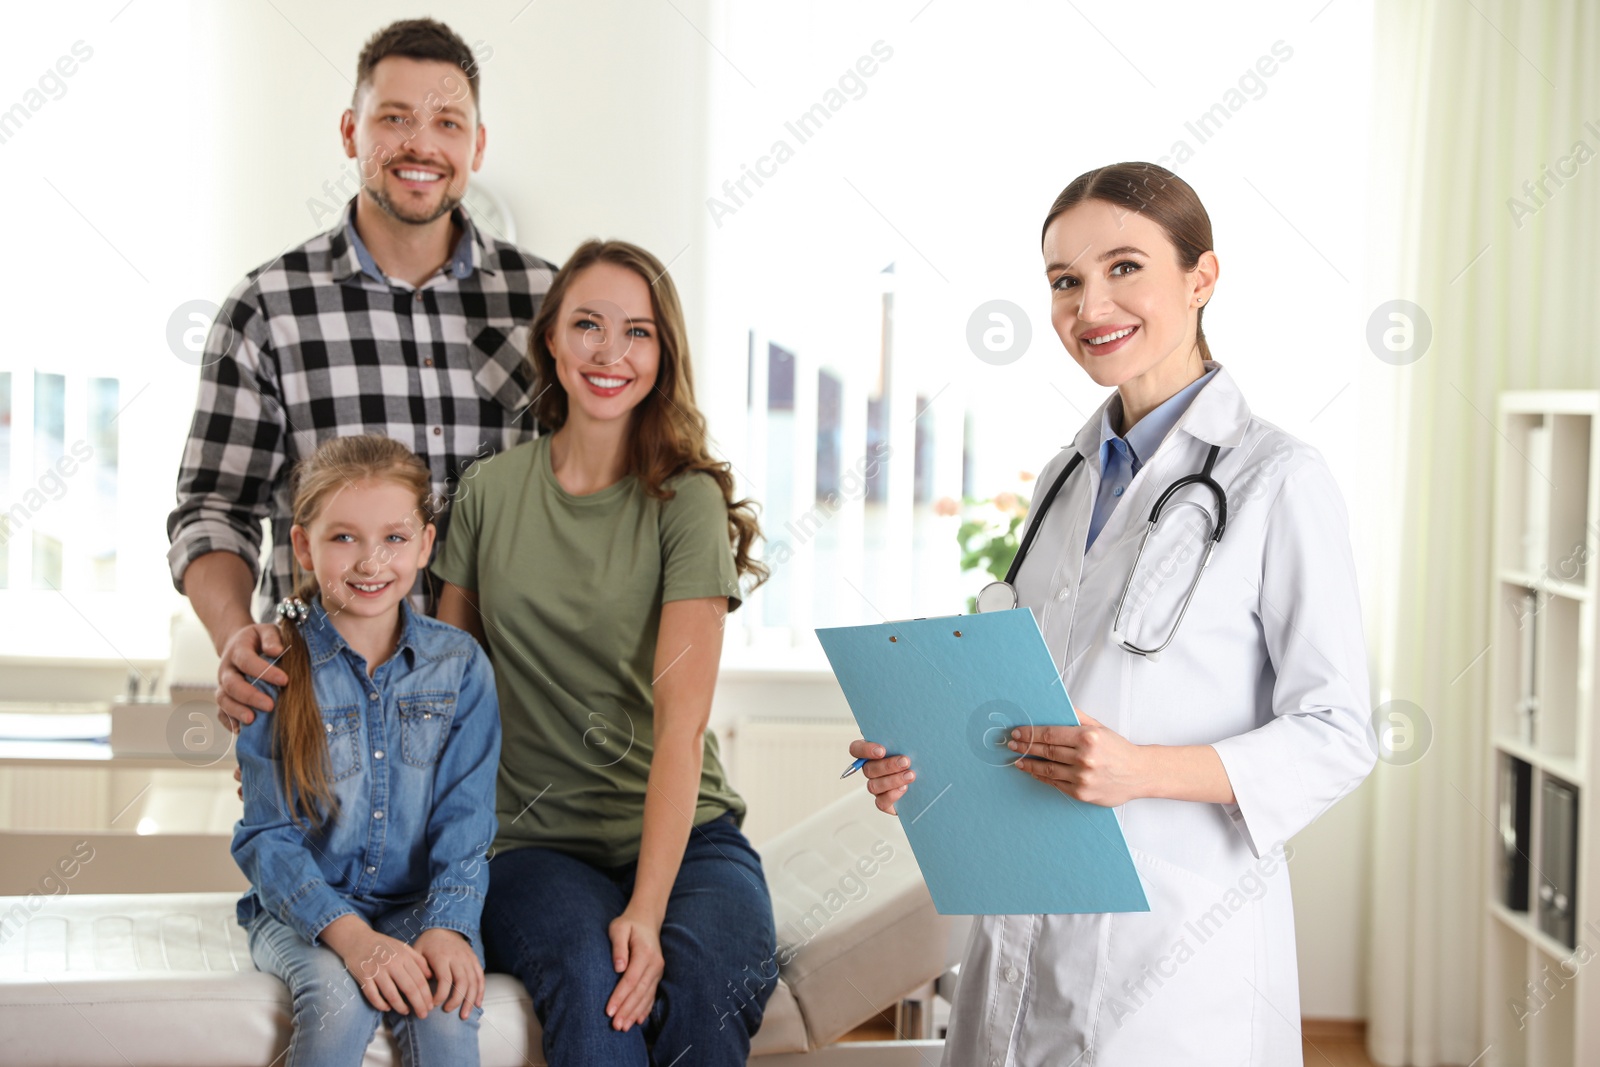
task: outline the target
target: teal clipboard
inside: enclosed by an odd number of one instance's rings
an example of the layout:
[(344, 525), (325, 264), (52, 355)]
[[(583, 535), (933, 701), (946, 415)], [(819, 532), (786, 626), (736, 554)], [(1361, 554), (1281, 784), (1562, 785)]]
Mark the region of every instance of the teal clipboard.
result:
[(1047, 914), (1149, 911), (1149, 906), (1115, 813), (1109, 808), (1077, 801), (1011, 766), (1019, 756), (1007, 747), (1010, 730), (1019, 725), (1077, 725), (1078, 719), (1030, 609), (816, 630), (817, 635), (865, 738), (911, 760), (918, 778), (895, 806), (939, 914)]

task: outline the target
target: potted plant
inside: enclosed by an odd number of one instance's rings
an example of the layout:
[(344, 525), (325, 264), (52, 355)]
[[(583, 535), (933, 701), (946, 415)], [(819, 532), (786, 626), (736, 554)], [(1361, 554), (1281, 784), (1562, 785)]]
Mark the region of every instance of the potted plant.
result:
[[(1002, 490), (989, 498), (964, 497), (960, 502), (948, 497), (942, 498), (933, 505), (937, 515), (962, 517), (955, 534), (961, 551), (960, 565), (963, 573), (975, 571), (986, 576), (979, 585), (1004, 578), (1018, 550), (1021, 530), (1030, 505), (1023, 492), (1036, 476), (1023, 470), (1018, 475), (1019, 490)], [(967, 597), (967, 613), (977, 613), (975, 592)]]

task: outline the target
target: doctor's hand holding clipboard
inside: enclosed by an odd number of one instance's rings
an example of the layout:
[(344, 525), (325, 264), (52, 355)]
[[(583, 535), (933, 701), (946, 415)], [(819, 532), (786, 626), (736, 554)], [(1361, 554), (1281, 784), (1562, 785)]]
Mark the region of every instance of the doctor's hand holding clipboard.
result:
[[(1209, 217), (1191, 186), (1159, 165), (1125, 162), (1081, 174), (1056, 198), (1045, 218), (1041, 247), (1053, 325), (1066, 350), (1096, 384), (1115, 390), (1042, 474), (1008, 578), (982, 591), (981, 609), (1030, 609), (1078, 714), (1079, 725), (1017, 725), (1009, 741), (1018, 773), (1078, 801), (1115, 809), (1150, 909), (1142, 912), (980, 916), (973, 926), (952, 1012), (944, 1063), (1026, 1067), (1091, 1062), (1101, 1067), (1166, 1063), (1275, 1066), (1302, 1063), (1289, 839), (1363, 781), (1376, 759), (1357, 583), (1342, 496), (1318, 451), (1251, 413), (1235, 381), (1212, 356), (1200, 323), (1221, 275)], [(889, 815), (916, 785), (917, 767), (880, 744), (861, 739), (850, 745), (878, 807)], [(1302, 374), (1300, 349), (1279, 344), (1280, 374)], [(1028, 849), (1052, 849), (1035, 835)]]
[[(1019, 756), (1014, 767), (1072, 798), (1112, 808), (1139, 797), (1165, 796), (1171, 799), (1211, 799), (1216, 803), (1234, 803), (1234, 796), (1225, 771), (1211, 746), (1172, 746), (1136, 745), (1079, 710), (1080, 726), (1020, 726), (1014, 729), (1007, 746)], [(849, 746), (850, 755), (867, 760), (861, 767), (879, 810), (891, 815), (899, 814), (894, 806), (917, 776), (905, 756), (889, 756), (881, 745), (858, 739)]]

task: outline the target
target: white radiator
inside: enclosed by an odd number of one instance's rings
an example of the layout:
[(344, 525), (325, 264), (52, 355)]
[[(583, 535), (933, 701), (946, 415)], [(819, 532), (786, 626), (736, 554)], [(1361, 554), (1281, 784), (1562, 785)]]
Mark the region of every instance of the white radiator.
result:
[(37, 832), (109, 831), (113, 832), (230, 834), (242, 811), (230, 762), (221, 770), (139, 770), (108, 767), (0, 767), (0, 830)]
[(740, 718), (726, 733), (729, 778), (750, 806), (743, 830), (756, 847), (776, 834), (791, 827), (849, 791), (865, 789), (859, 773), (841, 781), (839, 775), (851, 762), (847, 745), (861, 735), (854, 720), (749, 716)]
[(45, 767), (13, 767), (0, 769), (0, 828), (35, 831), (97, 830), (106, 828), (111, 815), (106, 812), (108, 781), (107, 773), (99, 768)]

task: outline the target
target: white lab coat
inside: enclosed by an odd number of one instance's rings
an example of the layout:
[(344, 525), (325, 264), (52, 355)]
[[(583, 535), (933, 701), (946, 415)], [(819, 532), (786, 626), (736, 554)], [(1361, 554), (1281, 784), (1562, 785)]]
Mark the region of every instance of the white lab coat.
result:
[[(1214, 745), (1227, 771), (1237, 803), (1226, 805), (1138, 798), (1116, 809), (1150, 905), (1149, 913), (980, 917), (974, 924), (961, 971), (944, 1059), (949, 1067), (1147, 1067), (1158, 1064), (1282, 1067), (1302, 1063), (1296, 949), (1285, 842), (1362, 781), (1376, 762), (1365, 651), (1346, 511), (1331, 473), (1316, 450), (1253, 416), (1227, 370), (1219, 370), (1136, 475), (1089, 552), (1083, 551), (1099, 480), (1099, 411), (1036, 479), (1037, 501), (1075, 450), (1085, 456), (1049, 510), (1016, 582), (1021, 604), (1034, 612), (1075, 706), (1137, 744)], [(1118, 600), (1156, 497), (1174, 480), (1200, 470), (1211, 443), (1223, 446), (1213, 473), (1229, 500), (1228, 524), (1173, 642), (1156, 662), (1129, 654), (1109, 639)], [(1139, 572), (1162, 575), (1130, 593), (1123, 631), (1147, 648), (1163, 640), (1198, 562), (1203, 539), (1194, 509), (1179, 509), (1152, 535)], [(1191, 485), (1175, 497), (1212, 505), (1209, 492)]]

